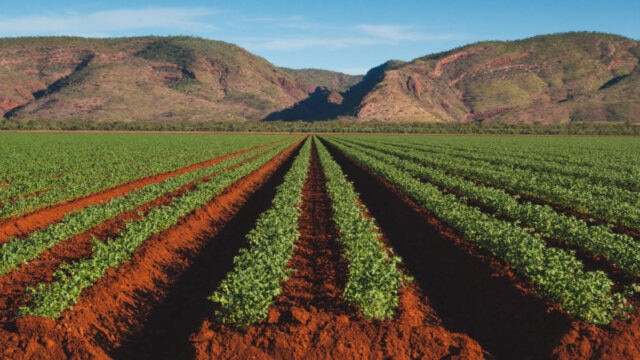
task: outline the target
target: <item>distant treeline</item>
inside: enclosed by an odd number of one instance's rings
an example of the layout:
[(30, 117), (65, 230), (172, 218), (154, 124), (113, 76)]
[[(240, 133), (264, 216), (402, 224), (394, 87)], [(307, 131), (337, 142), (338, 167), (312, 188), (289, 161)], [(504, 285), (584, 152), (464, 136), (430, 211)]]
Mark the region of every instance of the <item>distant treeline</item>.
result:
[(312, 122), (294, 121), (271, 121), (267, 122), (253, 121), (211, 121), (207, 122), (197, 121), (160, 121), (102, 122), (82, 120), (19, 120), (4, 119), (0, 121), (0, 130), (51, 130), (74, 131), (86, 130), (107, 131), (211, 131), (234, 132), (290, 132), (313, 133), (374, 133), (425, 134), (522, 134), (545, 135), (640, 135), (640, 124), (624, 123), (608, 123), (586, 122), (550, 125), (536, 124), (491, 124), (475, 122), (471, 123), (393, 123), (372, 121), (368, 122), (357, 122), (345, 120), (339, 120)]

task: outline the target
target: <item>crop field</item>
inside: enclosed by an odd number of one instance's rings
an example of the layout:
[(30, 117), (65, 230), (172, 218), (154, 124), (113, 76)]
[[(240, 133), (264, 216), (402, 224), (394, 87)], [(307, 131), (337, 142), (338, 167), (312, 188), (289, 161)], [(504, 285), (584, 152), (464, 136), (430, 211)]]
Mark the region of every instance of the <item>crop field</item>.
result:
[(475, 136), (429, 136), (210, 134), (0, 133), (0, 358), (263, 359), (324, 358), (403, 359), (603, 359), (640, 358), (640, 141), (636, 138)]

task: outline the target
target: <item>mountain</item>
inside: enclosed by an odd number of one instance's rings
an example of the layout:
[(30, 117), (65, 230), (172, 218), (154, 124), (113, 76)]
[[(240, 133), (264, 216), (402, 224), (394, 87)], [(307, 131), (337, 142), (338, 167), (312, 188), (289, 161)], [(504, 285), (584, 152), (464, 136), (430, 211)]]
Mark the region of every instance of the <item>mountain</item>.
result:
[(445, 52), (423, 56), (410, 62), (390, 61), (370, 70), (364, 77), (314, 69), (296, 70), (277, 67), (237, 46), (222, 42), (190, 37), (153, 37), (98, 39), (56, 37), (0, 39), (0, 113), (7, 119), (73, 119), (99, 121), (193, 120), (295, 120), (318, 121), (346, 117), (355, 121), (533, 123), (553, 124), (592, 121), (640, 122), (640, 42), (611, 34), (579, 32), (538, 36), (516, 41), (475, 43)]
[(103, 121), (154, 120), (195, 120), (260, 119), (306, 98), (319, 87), (344, 91), (362, 78), (321, 70), (295, 70), (279, 68), (237, 46), (222, 42), (189, 37), (156, 37), (101, 39), (58, 37), (0, 39), (0, 112), (5, 118), (26, 119), (82, 119)]
[(548, 35), (510, 42), (481, 42), (445, 52), (422, 57), (409, 62), (389, 62), (371, 70), (360, 83), (344, 94), (342, 114), (355, 116), (358, 120), (455, 122), (476, 121), (518, 123), (566, 123), (574, 121), (640, 121), (640, 42), (614, 35), (582, 32)]

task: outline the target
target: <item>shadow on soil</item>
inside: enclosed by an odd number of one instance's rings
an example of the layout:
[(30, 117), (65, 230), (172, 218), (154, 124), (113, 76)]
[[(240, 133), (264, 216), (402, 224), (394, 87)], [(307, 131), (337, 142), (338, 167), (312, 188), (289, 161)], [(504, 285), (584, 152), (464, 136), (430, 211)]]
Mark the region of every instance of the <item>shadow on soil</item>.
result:
[(542, 300), (532, 295), (525, 295), (507, 275), (499, 275), (500, 268), (477, 249), (468, 245), (450, 229), (440, 225), (423, 211), (417, 210), (407, 198), (360, 167), (334, 147), (323, 140), (340, 166), (354, 184), (362, 199), (422, 289), (424, 294), (443, 320), (443, 326), (449, 330), (467, 334), (478, 341), (483, 348), (498, 359), (531, 359), (550, 358), (561, 337), (569, 330), (570, 320), (558, 311), (547, 312), (548, 305)]

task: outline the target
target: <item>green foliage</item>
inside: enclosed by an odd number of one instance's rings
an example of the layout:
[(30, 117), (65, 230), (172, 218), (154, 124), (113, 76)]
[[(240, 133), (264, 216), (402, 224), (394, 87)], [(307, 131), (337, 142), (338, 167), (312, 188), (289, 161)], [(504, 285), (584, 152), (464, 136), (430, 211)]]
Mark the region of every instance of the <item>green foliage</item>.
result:
[[(66, 215), (59, 223), (52, 224), (45, 229), (33, 232), (24, 240), (14, 239), (0, 246), (0, 275), (5, 274), (38, 257), (41, 253), (57, 244), (62, 242), (124, 212), (133, 210), (137, 207), (169, 193), (184, 185), (204, 177), (215, 174), (225, 169), (248, 159), (263, 150), (255, 150), (246, 154), (228, 159), (216, 164), (170, 178), (156, 184), (150, 184), (140, 189), (134, 190), (126, 195), (114, 198), (107, 202), (90, 206)], [(248, 147), (256, 144), (251, 141), (238, 143), (239, 147)], [(233, 147), (229, 148), (229, 152), (234, 151)]]
[(347, 145), (349, 140), (334, 137), (329, 140), (341, 148), (345, 153), (380, 176), (386, 179), (403, 191), (445, 223), (464, 234), (465, 238), (476, 243), (510, 265), (516, 272), (532, 281), (537, 291), (555, 301), (569, 314), (594, 324), (607, 324), (617, 317), (626, 317), (626, 300), (623, 295), (613, 293), (613, 283), (602, 271), (584, 271), (582, 263), (576, 259), (574, 252), (555, 248), (548, 248), (541, 237), (514, 223), (499, 219), (467, 204), (466, 199), (443, 193), (437, 187), (414, 178), (411, 174), (392, 165), (387, 164), (353, 147)]
[[(592, 226), (585, 221), (557, 212), (553, 208), (519, 200), (517, 196), (511, 195), (504, 190), (478, 184), (463, 177), (451, 174), (439, 169), (446, 168), (446, 164), (434, 165), (434, 156), (415, 147), (408, 148), (392, 141), (387, 144), (364, 139), (351, 141), (351, 144), (359, 144), (356, 148), (379, 160), (408, 172), (417, 178), (426, 180), (442, 189), (468, 198), (495, 211), (499, 215), (519, 221), (547, 236), (563, 240), (565, 243), (577, 246), (597, 255), (602, 255), (632, 276), (640, 276), (640, 244), (629, 236), (615, 233), (607, 226)], [(555, 169), (554, 165), (537, 162), (528, 162), (523, 159), (518, 159), (518, 163), (512, 163), (501, 154), (495, 157), (495, 162), (510, 164), (511, 167), (531, 168), (544, 171)], [(563, 164), (563, 169), (558, 169), (554, 174), (579, 170)], [(611, 173), (607, 173), (601, 181), (614, 181), (622, 178), (613, 177)], [(486, 160), (494, 158), (493, 156), (479, 155), (472, 158)], [(535, 171), (529, 171), (527, 178), (538, 177)], [(473, 165), (487, 171), (478, 160)], [(460, 162), (451, 155), (448, 162)], [(521, 178), (517, 181), (526, 181)]]
[(0, 184), (6, 184), (0, 187), (0, 220), (64, 201), (73, 199), (144, 177), (177, 169), (195, 163), (258, 144), (284, 138), (269, 135), (250, 138), (245, 135), (232, 135), (136, 134), (45, 134), (1, 133), (0, 138)]
[(83, 289), (93, 285), (110, 268), (116, 268), (132, 257), (135, 251), (152, 235), (163, 231), (176, 224), (181, 218), (194, 210), (203, 206), (227, 187), (258, 168), (290, 144), (288, 142), (239, 166), (221, 173), (206, 182), (197, 184), (196, 189), (173, 200), (171, 204), (154, 208), (144, 218), (127, 223), (124, 229), (117, 238), (105, 242), (95, 241), (93, 253), (91, 257), (74, 262), (61, 265), (54, 273), (52, 282), (48, 284), (39, 284), (37, 288), (28, 290), (28, 305), (20, 308), (20, 316), (35, 315), (56, 318), (65, 310), (75, 304)]
[(189, 47), (181, 43), (180, 38), (166, 37), (168, 38), (158, 38), (146, 46), (143, 50), (140, 51), (135, 55), (148, 60), (161, 61), (173, 63), (183, 68), (188, 68), (195, 60), (195, 52)]
[(233, 260), (234, 266), (209, 299), (221, 307), (214, 313), (222, 322), (235, 324), (242, 327), (254, 324), (265, 319), (275, 296), (281, 293), (281, 282), (287, 279), (291, 270), (286, 267), (293, 254), (294, 244), (299, 237), (298, 226), (303, 185), (308, 173), (311, 143), (308, 138), (284, 179), (283, 183), (278, 186), (271, 208), (260, 215), (255, 226), (247, 236), (249, 247), (241, 249), (239, 254)]
[[(473, 146), (457, 146), (453, 148), (442, 146), (432, 146), (422, 147), (422, 151), (429, 154), (427, 159), (429, 165), (467, 177), (479, 180), (496, 187), (512, 190), (570, 208), (599, 219), (633, 228), (640, 229), (640, 195), (637, 191), (640, 187), (640, 179), (634, 174), (640, 174), (640, 163), (637, 159), (637, 152), (640, 148), (634, 139), (559, 139), (553, 142), (556, 149), (545, 157), (553, 161), (540, 161), (536, 154), (545, 154), (545, 148), (552, 140), (536, 139), (516, 139), (499, 141), (510, 150), (491, 148), (485, 149), (483, 154), (478, 154), (478, 149)], [(407, 139), (402, 147), (409, 150), (415, 150), (416, 146), (405, 146), (412, 139)], [(603, 149), (593, 149), (594, 145), (601, 146)], [(531, 143), (531, 147), (524, 147), (527, 141)], [(598, 155), (589, 156), (594, 150)]]
[(556, 135), (640, 135), (640, 124), (630, 123), (616, 123), (588, 121), (546, 125), (538, 124), (516, 124), (472, 122), (432, 123), (417, 122), (399, 123), (377, 121), (357, 122), (350, 118), (344, 118), (336, 120), (315, 122), (295, 121), (248, 121), (244, 118), (234, 115), (224, 121), (213, 119), (209, 121), (170, 119), (172, 120), (140, 121), (95, 121), (83, 119), (32, 119), (28, 120), (0, 119), (0, 130), (100, 130), (113, 131), (117, 130), (128, 131), (220, 131), (243, 132), (267, 132), (334, 133), (384, 133), (407, 134), (533, 134)]
[(399, 303), (398, 289), (408, 278), (404, 276), (397, 266), (401, 260), (398, 256), (390, 255), (384, 248), (373, 219), (365, 216), (367, 211), (365, 206), (358, 203), (358, 195), (352, 185), (346, 178), (338, 164), (333, 160), (324, 146), (319, 143), (318, 151), (327, 181), (326, 186), (332, 202), (333, 214), (333, 219), (341, 235), (338, 240), (345, 248), (344, 256), (348, 261), (349, 276), (344, 292), (344, 298), (358, 307), (366, 319), (385, 319), (393, 317), (394, 311)]

